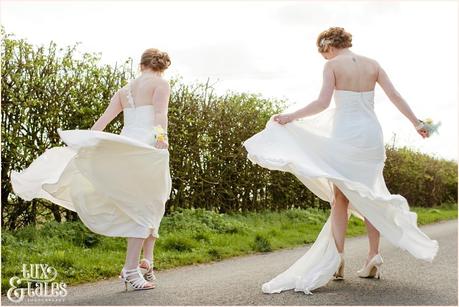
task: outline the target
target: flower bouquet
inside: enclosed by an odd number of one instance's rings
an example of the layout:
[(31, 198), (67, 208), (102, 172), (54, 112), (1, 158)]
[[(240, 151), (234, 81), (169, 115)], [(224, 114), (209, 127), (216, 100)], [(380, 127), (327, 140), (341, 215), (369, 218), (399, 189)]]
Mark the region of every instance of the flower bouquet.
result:
[(431, 118), (427, 118), (423, 120), (418, 119), (419, 124), (416, 126), (416, 130), (424, 130), (428, 133), (427, 137), (431, 136), (433, 133), (437, 133), (438, 135), (438, 129), (441, 124), (441, 122), (434, 123), (432, 119)]
[(155, 137), (156, 141), (165, 141), (166, 139), (167, 134), (163, 128), (159, 125), (158, 125), (154, 127), (155, 133)]

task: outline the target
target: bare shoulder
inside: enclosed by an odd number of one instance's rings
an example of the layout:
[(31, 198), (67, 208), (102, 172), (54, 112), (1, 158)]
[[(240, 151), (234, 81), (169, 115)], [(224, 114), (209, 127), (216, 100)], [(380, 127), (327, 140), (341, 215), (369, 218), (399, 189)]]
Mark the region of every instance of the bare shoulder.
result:
[(329, 59), (331, 60), (327, 60), (324, 64), (323, 69), (324, 72), (330, 71), (334, 71), (337, 66), (339, 62), (338, 62), (334, 59)]
[(151, 88), (149, 89), (154, 90), (158, 88), (164, 89), (168, 89), (170, 88), (169, 83), (167, 80), (161, 77), (149, 77), (144, 80), (145, 82), (146, 87)]
[(349, 64), (349, 63), (346, 58), (347, 57), (341, 56), (337, 56), (333, 58), (326, 61), (326, 63), (324, 65), (324, 72), (328, 71), (339, 72), (347, 69), (347, 67)]
[(336, 56), (335, 58), (330, 59), (325, 62), (324, 67), (325, 68), (332, 68), (340, 62), (340, 58), (339, 60)]
[(378, 61), (372, 58), (366, 56), (360, 55), (358, 55), (359, 57), (368, 63), (376, 68), (379, 68), (380, 66)]
[(120, 93), (124, 91), (127, 91), (128, 87), (128, 84), (125, 84), (125, 85), (119, 88), (117, 92)]
[(157, 81), (157, 86), (165, 89), (170, 89), (170, 85), (168, 80), (162, 78), (158, 78)]

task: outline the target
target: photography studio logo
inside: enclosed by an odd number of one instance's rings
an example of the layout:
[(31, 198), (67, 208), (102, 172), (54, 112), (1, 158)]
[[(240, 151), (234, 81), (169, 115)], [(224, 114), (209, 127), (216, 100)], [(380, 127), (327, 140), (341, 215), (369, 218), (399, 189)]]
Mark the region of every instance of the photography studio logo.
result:
[(57, 272), (55, 268), (47, 265), (48, 264), (22, 264), (22, 277), (14, 276), (9, 279), (10, 287), (7, 293), (8, 299), (13, 302), (18, 303), (23, 301), (25, 297), (28, 297), (28, 301), (63, 301), (65, 296), (67, 295), (67, 285), (63, 282), (58, 283), (55, 280), (57, 276)]

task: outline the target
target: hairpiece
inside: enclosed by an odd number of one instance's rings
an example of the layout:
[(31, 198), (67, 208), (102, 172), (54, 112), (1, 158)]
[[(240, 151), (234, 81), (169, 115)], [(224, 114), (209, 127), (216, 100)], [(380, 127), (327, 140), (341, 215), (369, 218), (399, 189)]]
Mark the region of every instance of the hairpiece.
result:
[(326, 46), (324, 45), (329, 44), (333, 42), (333, 40), (332, 39), (328, 39), (322, 38), (319, 44), (321, 47)]

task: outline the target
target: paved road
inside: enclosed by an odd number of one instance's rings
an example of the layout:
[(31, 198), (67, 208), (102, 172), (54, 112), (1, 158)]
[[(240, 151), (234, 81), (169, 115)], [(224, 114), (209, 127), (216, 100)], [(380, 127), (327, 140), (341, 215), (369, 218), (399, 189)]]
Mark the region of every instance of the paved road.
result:
[[(332, 280), (325, 286), (315, 290), (313, 295), (307, 295), (298, 292), (288, 291), (278, 294), (263, 294), (260, 289), (261, 284), (285, 269), (304, 253), (310, 246), (235, 258), (215, 263), (177, 268), (156, 273), (159, 281), (156, 289), (144, 291), (134, 291), (124, 292), (124, 285), (116, 278), (100, 282), (69, 287), (65, 300), (54, 304), (63, 305), (453, 305), (458, 306), (458, 279), (457, 219), (421, 227), (431, 238), (439, 241), (440, 249), (432, 264), (415, 258), (406, 252), (394, 247), (383, 238), (381, 240), (381, 253), (385, 261), (382, 268), (382, 279), (363, 279), (356, 276), (355, 271), (361, 267), (367, 252), (367, 240), (365, 236), (346, 239), (345, 251), (346, 255), (345, 280), (341, 281)], [(54, 303), (41, 301), (28, 304), (45, 305)], [(5, 306), (13, 304), (2, 296), (2, 302)]]

